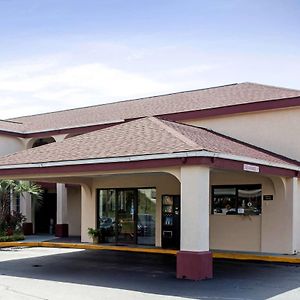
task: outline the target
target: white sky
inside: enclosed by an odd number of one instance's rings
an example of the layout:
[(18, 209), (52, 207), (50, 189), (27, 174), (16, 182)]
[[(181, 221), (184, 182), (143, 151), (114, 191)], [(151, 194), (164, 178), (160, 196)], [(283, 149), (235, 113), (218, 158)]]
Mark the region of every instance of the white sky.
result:
[(259, 1), (247, 2), (237, 0), (201, 1), (173, 1), (157, 1), (145, 2), (129, 1), (125, 7), (120, 0), (107, 1), (103, 0), (71, 1), (46, 0), (42, 1), (32, 0), (23, 1), (19, 0), (0, 1), (0, 119), (24, 115), (103, 103), (120, 100), (245, 81), (251, 81), (300, 89), (300, 44), (299, 39), (300, 17), (299, 2), (290, 1)]

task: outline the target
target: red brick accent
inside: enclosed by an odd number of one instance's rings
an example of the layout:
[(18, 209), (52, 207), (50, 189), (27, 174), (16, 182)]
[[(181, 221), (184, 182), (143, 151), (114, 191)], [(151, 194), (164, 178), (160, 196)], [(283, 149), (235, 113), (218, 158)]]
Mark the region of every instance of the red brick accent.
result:
[(33, 233), (33, 224), (31, 223), (23, 223), (23, 225), (22, 226), (24, 235), (32, 235)]
[(213, 268), (212, 253), (208, 251), (206, 252), (179, 251), (177, 254), (177, 272), (176, 277), (179, 279), (202, 280), (207, 279), (211, 279), (213, 276)]
[(56, 224), (55, 227), (55, 236), (58, 237), (68, 237), (68, 224)]

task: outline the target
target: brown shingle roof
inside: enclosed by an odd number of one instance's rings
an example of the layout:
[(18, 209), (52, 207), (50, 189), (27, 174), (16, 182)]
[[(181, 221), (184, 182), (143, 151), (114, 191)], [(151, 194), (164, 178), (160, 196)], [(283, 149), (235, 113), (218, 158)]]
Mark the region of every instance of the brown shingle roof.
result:
[(0, 120), (0, 130), (11, 131), (19, 132), (23, 130), (23, 124), (20, 122), (11, 121), (5, 120)]
[(205, 151), (242, 156), (248, 158), (258, 159), (273, 163), (287, 163), (287, 161), (243, 143), (218, 134), (210, 130), (163, 120), (153, 117), (147, 117), (100, 130), (88, 133), (59, 142), (46, 145), (5, 156), (0, 158), (0, 166), (33, 163), (38, 163), (105, 158), (158, 154), (165, 154), (195, 151)]
[(22, 128), (23, 132), (45, 131), (83, 126), (87, 126), (93, 124), (114, 123), (120, 120), (138, 118), (148, 116), (156, 116), (166, 114), (223, 107), (242, 104), (259, 102), (300, 96), (300, 91), (289, 89), (251, 83), (241, 83), (217, 87), (151, 97), (106, 104), (42, 114), (16, 118), (11, 120), (23, 123)]

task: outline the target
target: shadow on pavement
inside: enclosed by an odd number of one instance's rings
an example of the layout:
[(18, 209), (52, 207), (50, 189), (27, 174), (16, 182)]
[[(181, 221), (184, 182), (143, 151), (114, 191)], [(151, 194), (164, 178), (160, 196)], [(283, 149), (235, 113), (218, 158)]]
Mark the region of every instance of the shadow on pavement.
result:
[(21, 277), (81, 284), (122, 289), (150, 293), (191, 298), (224, 299), (265, 299), (299, 287), (300, 283), (300, 267), (293, 265), (279, 265), (266, 263), (219, 261), (214, 261), (214, 279), (198, 282), (175, 279), (176, 260), (173, 256), (154, 254), (83, 250), (83, 251), (7, 261), (0, 262), (0, 275)]

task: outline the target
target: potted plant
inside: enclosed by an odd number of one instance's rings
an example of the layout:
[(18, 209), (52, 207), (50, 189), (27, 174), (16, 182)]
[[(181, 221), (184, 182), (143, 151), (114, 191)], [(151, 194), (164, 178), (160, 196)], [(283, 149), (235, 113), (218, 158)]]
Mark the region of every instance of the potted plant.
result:
[(91, 237), (93, 241), (94, 244), (98, 244), (101, 239), (101, 231), (99, 229), (89, 228), (88, 229), (88, 233), (89, 237)]

